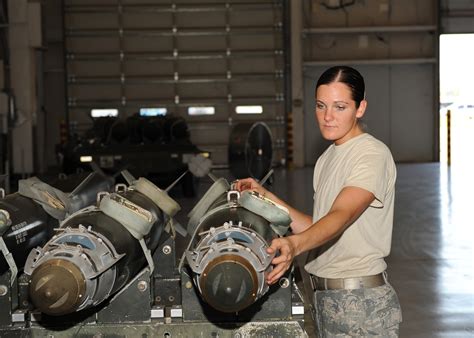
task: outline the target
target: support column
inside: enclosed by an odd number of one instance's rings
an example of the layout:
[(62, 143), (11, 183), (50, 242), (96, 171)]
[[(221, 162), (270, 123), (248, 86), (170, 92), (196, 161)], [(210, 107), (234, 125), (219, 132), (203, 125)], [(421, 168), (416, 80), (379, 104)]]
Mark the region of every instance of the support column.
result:
[(303, 94), (302, 39), (302, 23), (303, 19), (302, 14), (302, 0), (290, 0), (291, 24), (291, 68), (292, 90), (292, 111), (291, 115), (292, 127), (292, 151), (293, 165), (296, 167), (302, 167), (305, 165), (304, 150), (304, 123)]
[(36, 84), (35, 80), (36, 76), (36, 60), (34, 48), (40, 38), (41, 32), (40, 28), (34, 26), (34, 13), (40, 9), (40, 3), (30, 3), (26, 0), (8, 0), (9, 27), (9, 36), (10, 68), (11, 88), (15, 97), (17, 118), (12, 129), (12, 140), (13, 174), (30, 175), (34, 170), (34, 128), (36, 123), (37, 103)]

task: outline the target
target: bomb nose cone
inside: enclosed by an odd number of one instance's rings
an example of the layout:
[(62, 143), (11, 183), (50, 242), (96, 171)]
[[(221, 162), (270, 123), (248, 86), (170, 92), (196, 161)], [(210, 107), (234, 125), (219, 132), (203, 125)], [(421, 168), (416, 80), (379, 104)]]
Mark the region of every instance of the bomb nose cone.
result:
[(255, 302), (258, 288), (258, 283), (256, 271), (246, 259), (234, 254), (227, 254), (214, 259), (208, 265), (201, 276), (200, 284), (202, 287), (202, 292), (204, 300), (215, 309), (224, 312), (239, 312)]
[(30, 284), (30, 296), (33, 303), (40, 311), (46, 314), (55, 316), (68, 314), (74, 312), (80, 305), (84, 296), (85, 288), (85, 280), (83, 275), (76, 265), (71, 262), (61, 259), (53, 259), (42, 264), (33, 271)]

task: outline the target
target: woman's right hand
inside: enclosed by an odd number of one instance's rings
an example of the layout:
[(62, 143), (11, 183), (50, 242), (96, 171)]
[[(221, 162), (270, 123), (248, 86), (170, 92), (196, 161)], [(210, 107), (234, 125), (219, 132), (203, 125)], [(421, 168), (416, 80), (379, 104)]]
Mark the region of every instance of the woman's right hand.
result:
[[(292, 219), (292, 223), (290, 225), (293, 233), (299, 233), (305, 230), (313, 224), (311, 215), (308, 215), (292, 207), (273, 193), (265, 188), (253, 178), (237, 179), (232, 184), (232, 189), (236, 190), (240, 192), (247, 190), (255, 191), (261, 196), (271, 201), (276, 204), (286, 207), (289, 211), (290, 217)], [(282, 263), (277, 260), (274, 264), (278, 264)], [(282, 267), (281, 271), (284, 269)]]
[(260, 185), (255, 179), (251, 178), (246, 178), (242, 179), (234, 180), (233, 184), (233, 188), (241, 192), (247, 190), (255, 191), (261, 195), (264, 196), (268, 193), (268, 190), (267, 190)]

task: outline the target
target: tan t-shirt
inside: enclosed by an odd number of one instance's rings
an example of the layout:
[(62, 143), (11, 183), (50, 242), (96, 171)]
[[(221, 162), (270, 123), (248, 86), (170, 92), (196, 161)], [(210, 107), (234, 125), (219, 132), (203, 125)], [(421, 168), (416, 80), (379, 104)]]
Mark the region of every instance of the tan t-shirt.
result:
[(313, 182), (314, 196), (313, 223), (327, 214), (340, 191), (345, 187), (352, 186), (362, 188), (374, 194), (375, 199), (372, 203), (355, 222), (348, 227), (341, 236), (318, 248), (312, 253), (316, 258), (307, 263), (305, 268), (309, 273), (326, 278), (342, 278), (373, 275), (383, 271), (387, 268), (384, 258), (390, 253), (393, 222), (394, 197), (396, 174), (396, 168), (390, 150), (381, 142), (369, 134), (365, 133), (351, 139), (339, 146), (333, 144), (321, 155), (315, 166)]

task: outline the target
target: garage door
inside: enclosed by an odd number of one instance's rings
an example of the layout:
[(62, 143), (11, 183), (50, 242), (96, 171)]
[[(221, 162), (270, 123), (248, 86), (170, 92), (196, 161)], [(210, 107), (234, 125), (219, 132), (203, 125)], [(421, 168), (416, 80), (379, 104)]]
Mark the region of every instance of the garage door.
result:
[(171, 114), (185, 117), (190, 128), (192, 141), (204, 150), (211, 151), (215, 166), (226, 166), (229, 135), (233, 127), (240, 122), (264, 121), (270, 126), (274, 143), (274, 162), (282, 163), (286, 160), (285, 109), (285, 73), (283, 1), (210, 1), (205, 3), (196, 1), (166, 1), (86, 0), (66, 0), (64, 5), (66, 50), (68, 110), (69, 120), (80, 135), (91, 126), (91, 109), (116, 109), (121, 118), (142, 112), (154, 112)]

